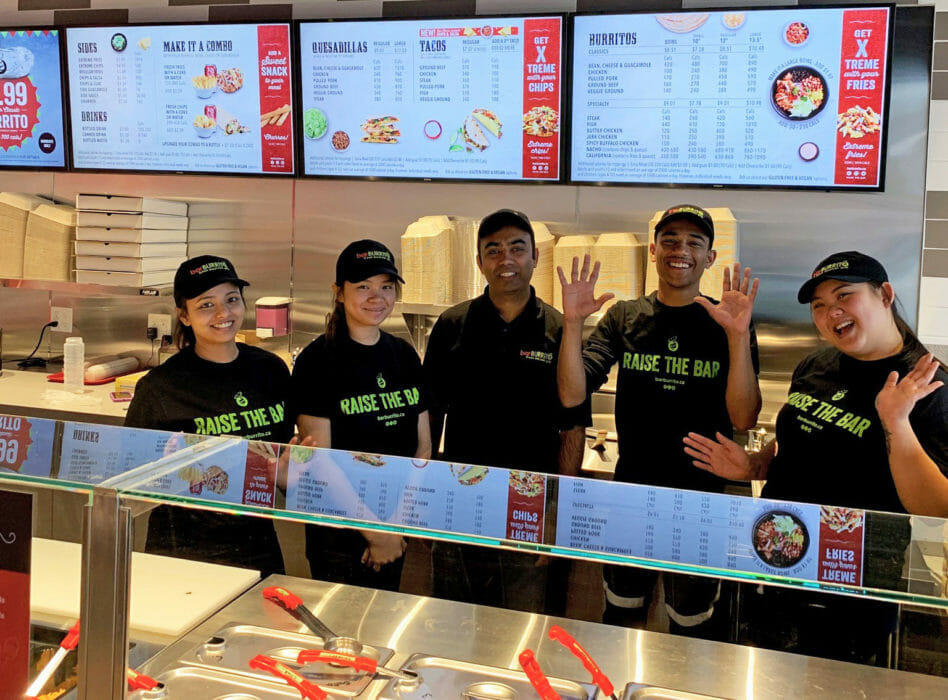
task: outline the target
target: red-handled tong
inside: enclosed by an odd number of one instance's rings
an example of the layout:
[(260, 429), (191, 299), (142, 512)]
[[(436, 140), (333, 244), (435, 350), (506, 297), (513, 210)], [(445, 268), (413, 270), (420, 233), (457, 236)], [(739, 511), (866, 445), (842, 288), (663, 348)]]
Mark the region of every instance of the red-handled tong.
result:
[(316, 635), (327, 641), (337, 636), (304, 605), (302, 599), (283, 587), (273, 586), (263, 589), (262, 595), (267, 599), (277, 603), (300, 620)]
[(549, 631), (549, 637), (566, 647), (573, 655), (579, 659), (587, 671), (591, 674), (593, 682), (599, 687), (603, 694), (609, 696), (614, 700), (618, 700), (614, 692), (614, 686), (588, 653), (573, 637), (562, 628), (554, 624)]
[(264, 655), (257, 655), (249, 661), (250, 668), (268, 672), (284, 680), (299, 691), (302, 697), (311, 700), (325, 700), (330, 696), (318, 686), (308, 681), (295, 671), (279, 661)]
[(309, 650), (301, 650), (297, 657), (297, 663), (304, 664), (319, 662), (328, 663), (349, 668), (372, 675), (381, 674), (404, 680), (414, 680), (418, 675), (389, 669), (383, 666), (379, 666), (376, 660), (366, 657), (342, 652), (320, 649), (313, 649)]
[(518, 660), (521, 666), (534, 688), (543, 700), (562, 700), (560, 695), (553, 689), (545, 675), (542, 671), (532, 651), (528, 649), (520, 653)]
[(148, 676), (139, 673), (128, 667), (127, 672), (127, 677), (128, 687), (134, 690), (136, 689), (151, 690), (157, 687), (158, 683), (156, 680)]
[(67, 655), (71, 651), (78, 645), (80, 632), (80, 621), (77, 621), (71, 628), (60, 644), (60, 647), (53, 657), (36, 678), (26, 691), (26, 696), (31, 697), (38, 696), (43, 688)]

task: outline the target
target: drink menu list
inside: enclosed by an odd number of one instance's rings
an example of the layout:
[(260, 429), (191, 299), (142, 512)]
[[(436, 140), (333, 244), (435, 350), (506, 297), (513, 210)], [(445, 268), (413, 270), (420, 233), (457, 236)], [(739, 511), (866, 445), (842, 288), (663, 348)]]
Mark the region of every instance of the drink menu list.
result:
[(589, 182), (705, 184), (827, 188), (878, 188), (882, 186), (885, 105), (891, 8), (875, 7), (620, 15), (576, 16), (574, 36), (571, 181)]
[(78, 168), (177, 171), (244, 174), (293, 174), (294, 162), (290, 41), (288, 24), (266, 25), (131, 26), (108, 28), (68, 28), (67, 37), (74, 165)]
[(53, 29), (13, 29), (0, 31), (0, 166), (19, 167), (65, 167), (61, 62), (60, 57), (60, 31)]
[(562, 20), (558, 17), (362, 22), (301, 23), (300, 33), (304, 175), (503, 180), (559, 180)]

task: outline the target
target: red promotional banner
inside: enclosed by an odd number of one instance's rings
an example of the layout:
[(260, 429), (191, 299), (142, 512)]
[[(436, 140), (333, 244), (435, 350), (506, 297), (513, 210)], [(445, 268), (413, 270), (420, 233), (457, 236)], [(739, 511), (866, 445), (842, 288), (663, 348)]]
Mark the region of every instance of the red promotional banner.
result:
[(2, 81), (2, 93), (0, 93), (0, 148), (6, 150), (12, 147), (19, 147), (25, 139), (31, 137), (34, 127), (39, 123), (38, 112), (42, 104), (38, 102), (35, 85), (29, 77), (19, 79)]
[(888, 41), (888, 8), (874, 8), (843, 11), (837, 127), (835, 185), (878, 185), (881, 154), (885, 66)]
[(274, 504), (274, 496), (275, 476), (278, 445), (262, 442), (251, 442), (247, 449), (246, 467), (241, 502), (247, 505), (253, 505), (272, 508)]
[(19, 472), (25, 461), (32, 443), (31, 432), (32, 425), (29, 419), (12, 416), (0, 416), (0, 466), (5, 467), (15, 472)]
[(258, 62), (260, 101), (261, 156), (263, 173), (293, 173), (293, 146), (290, 56), (289, 43), (289, 28), (285, 25), (263, 25), (258, 28)]
[(535, 473), (515, 470), (510, 472), (507, 505), (507, 520), (506, 537), (510, 539), (538, 544), (543, 542), (546, 483), (546, 476)]
[(30, 562), (32, 527), (32, 498), (30, 494), (0, 491), (0, 698), (22, 698), (27, 688), (30, 657)]
[(522, 177), (552, 179), (558, 177), (559, 155), (561, 68), (561, 21), (558, 17), (524, 20), (523, 47), (524, 67)]
[(860, 586), (862, 581), (863, 543), (865, 511), (850, 508), (822, 506), (820, 519), (819, 558), (818, 581), (854, 586)]

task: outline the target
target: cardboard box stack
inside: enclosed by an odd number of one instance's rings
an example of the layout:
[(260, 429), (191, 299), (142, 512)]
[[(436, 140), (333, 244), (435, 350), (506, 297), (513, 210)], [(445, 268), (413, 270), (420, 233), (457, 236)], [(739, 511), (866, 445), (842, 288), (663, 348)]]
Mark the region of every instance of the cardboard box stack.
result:
[(599, 279), (595, 290), (596, 296), (609, 292), (616, 294), (615, 298), (607, 302), (601, 310), (605, 311), (619, 300), (635, 299), (643, 295), (648, 247), (645, 243), (639, 242), (635, 234), (626, 232), (615, 233), (603, 233), (599, 235), (593, 248), (592, 259), (600, 262), (601, 266)]
[(76, 265), (77, 282), (138, 287), (163, 286), (172, 284), (176, 269), (187, 257), (188, 223), (188, 203), (143, 197), (79, 194), (77, 198)]
[(73, 265), (71, 256), (76, 233), (76, 211), (72, 206), (59, 204), (41, 204), (28, 213), (26, 231), (24, 240), (23, 277), (29, 279), (64, 281), (71, 281)]
[(50, 204), (50, 201), (33, 195), (23, 193), (4, 192), (0, 194), (0, 263), (0, 278), (23, 278), (24, 252), (28, 214), (42, 204)]

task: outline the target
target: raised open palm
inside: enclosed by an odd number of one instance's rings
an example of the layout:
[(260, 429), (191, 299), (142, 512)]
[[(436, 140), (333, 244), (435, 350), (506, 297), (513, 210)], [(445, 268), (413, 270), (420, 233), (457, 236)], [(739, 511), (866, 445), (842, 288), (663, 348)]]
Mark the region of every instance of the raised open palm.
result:
[(586, 254), (580, 271), (578, 258), (574, 257), (572, 261), (570, 280), (567, 280), (562, 268), (558, 266), (557, 271), (562, 287), (562, 297), (564, 318), (568, 320), (582, 320), (601, 309), (604, 303), (616, 295), (607, 292), (596, 299), (594, 292), (595, 285), (598, 279), (601, 263), (597, 261), (590, 272), (591, 255)]

